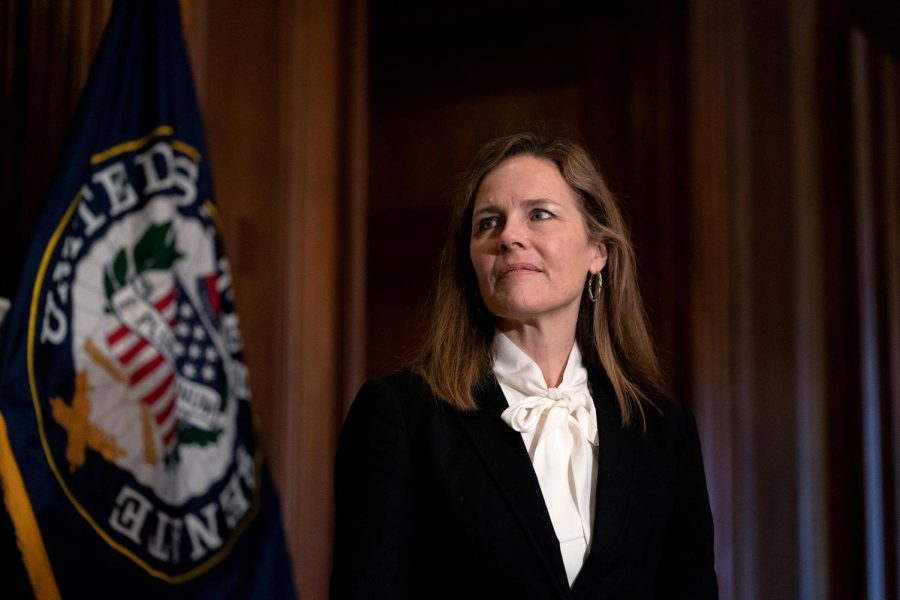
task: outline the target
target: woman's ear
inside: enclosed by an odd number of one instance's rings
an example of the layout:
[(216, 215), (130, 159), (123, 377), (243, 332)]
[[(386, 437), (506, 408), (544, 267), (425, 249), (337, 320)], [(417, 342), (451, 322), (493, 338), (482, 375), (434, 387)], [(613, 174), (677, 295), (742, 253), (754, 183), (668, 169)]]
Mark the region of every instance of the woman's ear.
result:
[(608, 248), (604, 242), (597, 242), (595, 245), (595, 249), (594, 256), (591, 263), (590, 272), (593, 274), (599, 273), (606, 265), (608, 258)]

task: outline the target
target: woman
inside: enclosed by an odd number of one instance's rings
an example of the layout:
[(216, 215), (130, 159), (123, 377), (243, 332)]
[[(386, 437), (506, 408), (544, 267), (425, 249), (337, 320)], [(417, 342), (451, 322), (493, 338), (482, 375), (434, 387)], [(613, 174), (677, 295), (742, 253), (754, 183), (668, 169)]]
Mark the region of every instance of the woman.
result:
[(353, 403), (339, 442), (336, 467), (336, 531), (332, 594), (336, 598), (717, 598), (712, 548), (712, 522), (694, 417), (661, 395), (659, 367), (649, 335), (636, 280), (634, 255), (617, 204), (584, 149), (570, 141), (520, 134), (496, 140), (481, 149), (465, 181), (441, 264), (433, 314), (424, 348), (411, 370), (365, 384)]

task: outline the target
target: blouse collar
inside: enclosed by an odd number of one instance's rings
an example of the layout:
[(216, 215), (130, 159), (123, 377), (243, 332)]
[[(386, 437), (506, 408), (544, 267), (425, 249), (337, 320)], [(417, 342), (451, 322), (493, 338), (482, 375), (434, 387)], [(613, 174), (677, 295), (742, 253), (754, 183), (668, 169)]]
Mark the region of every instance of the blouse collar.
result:
[(504, 334), (498, 330), (494, 336), (493, 345), (494, 364), (493, 370), (499, 382), (512, 388), (527, 396), (537, 395), (550, 397), (552, 389), (571, 391), (586, 391), (588, 386), (588, 373), (582, 362), (582, 356), (577, 344), (574, 344), (570, 352), (560, 385), (555, 388), (549, 388), (537, 363)]

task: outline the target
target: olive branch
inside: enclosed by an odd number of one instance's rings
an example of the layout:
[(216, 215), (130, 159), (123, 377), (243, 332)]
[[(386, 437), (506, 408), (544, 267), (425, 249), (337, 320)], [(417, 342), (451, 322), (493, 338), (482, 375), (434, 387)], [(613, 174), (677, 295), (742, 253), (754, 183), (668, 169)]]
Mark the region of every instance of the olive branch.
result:
[(120, 248), (111, 261), (104, 269), (104, 290), (108, 301), (120, 289), (125, 286), (131, 277), (153, 270), (164, 270), (169, 268), (184, 255), (176, 248), (175, 239), (175, 232), (172, 226), (172, 221), (157, 224), (153, 223), (149, 226), (139, 239), (130, 253), (127, 248)]

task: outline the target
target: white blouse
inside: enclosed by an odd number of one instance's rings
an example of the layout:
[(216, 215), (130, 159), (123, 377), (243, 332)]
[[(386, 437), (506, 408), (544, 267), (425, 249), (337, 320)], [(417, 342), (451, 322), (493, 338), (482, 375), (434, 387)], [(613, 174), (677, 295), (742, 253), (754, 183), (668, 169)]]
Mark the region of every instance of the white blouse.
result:
[(502, 414), (502, 419), (511, 427), (520, 432), (532, 462), (557, 537), (570, 586), (582, 567), (590, 546), (593, 521), (596, 478), (598, 462), (597, 454), (598, 438), (596, 412), (588, 388), (588, 376), (576, 343), (571, 350), (559, 387), (548, 388), (538, 365), (502, 333), (496, 332), (493, 344), (494, 371), (509, 406)]

